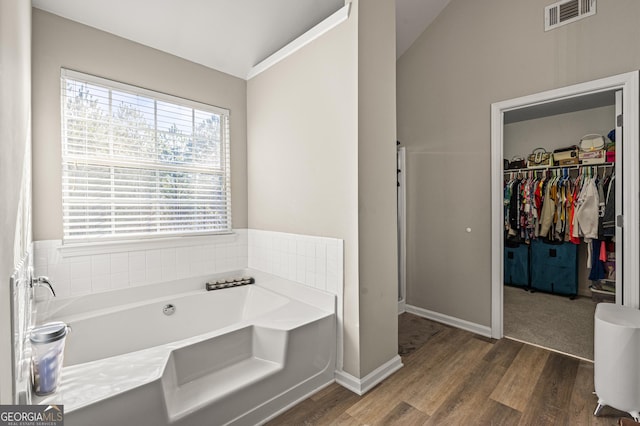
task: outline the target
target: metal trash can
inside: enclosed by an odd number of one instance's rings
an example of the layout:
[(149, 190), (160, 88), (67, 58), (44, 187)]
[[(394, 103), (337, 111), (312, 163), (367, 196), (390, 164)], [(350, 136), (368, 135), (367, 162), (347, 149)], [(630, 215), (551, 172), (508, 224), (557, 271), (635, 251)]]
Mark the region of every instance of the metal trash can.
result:
[(30, 339), (32, 348), (31, 365), (31, 371), (32, 385), (34, 393), (39, 396), (51, 394), (55, 391), (59, 383), (63, 361), (63, 354), (66, 336), (69, 329), (67, 325), (63, 322), (51, 322), (46, 324), (34, 327), (30, 333)]
[(640, 418), (640, 310), (628, 307), (607, 303), (601, 303), (596, 306), (594, 330), (594, 380), (595, 390), (598, 397), (598, 404), (594, 413), (597, 416), (605, 405), (627, 412), (638, 422)]

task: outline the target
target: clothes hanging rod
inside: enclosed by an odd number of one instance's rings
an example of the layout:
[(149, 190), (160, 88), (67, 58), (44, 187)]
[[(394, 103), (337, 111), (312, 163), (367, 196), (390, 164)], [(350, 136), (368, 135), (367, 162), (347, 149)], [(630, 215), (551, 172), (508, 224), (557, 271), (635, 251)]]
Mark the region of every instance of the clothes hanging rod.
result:
[(527, 172), (531, 171), (533, 172), (542, 171), (546, 171), (554, 169), (570, 169), (568, 170), (579, 169), (589, 167), (604, 167), (606, 168), (615, 166), (615, 163), (610, 162), (608, 163), (594, 164), (580, 165), (576, 165), (552, 166), (533, 168), (529, 168), (507, 169), (502, 172), (505, 173), (509, 173), (516, 172), (514, 173), (523, 172)]

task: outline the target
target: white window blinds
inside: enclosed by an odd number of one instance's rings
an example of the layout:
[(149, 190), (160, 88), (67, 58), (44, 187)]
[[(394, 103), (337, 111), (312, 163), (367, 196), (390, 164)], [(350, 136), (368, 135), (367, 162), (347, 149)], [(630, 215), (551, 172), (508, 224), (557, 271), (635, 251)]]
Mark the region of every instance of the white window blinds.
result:
[(62, 186), (64, 242), (73, 242), (218, 233), (231, 232), (230, 172), (229, 163), (229, 114), (226, 110), (64, 69), (61, 76), (62, 126)]

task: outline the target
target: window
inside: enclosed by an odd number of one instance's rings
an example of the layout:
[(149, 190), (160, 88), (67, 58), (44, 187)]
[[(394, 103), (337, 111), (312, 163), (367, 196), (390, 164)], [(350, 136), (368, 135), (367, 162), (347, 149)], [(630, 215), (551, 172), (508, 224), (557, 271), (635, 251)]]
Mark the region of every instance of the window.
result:
[(77, 242), (231, 232), (230, 174), (229, 161), (229, 114), (227, 110), (63, 69), (61, 77), (62, 125), (62, 185), (64, 242)]

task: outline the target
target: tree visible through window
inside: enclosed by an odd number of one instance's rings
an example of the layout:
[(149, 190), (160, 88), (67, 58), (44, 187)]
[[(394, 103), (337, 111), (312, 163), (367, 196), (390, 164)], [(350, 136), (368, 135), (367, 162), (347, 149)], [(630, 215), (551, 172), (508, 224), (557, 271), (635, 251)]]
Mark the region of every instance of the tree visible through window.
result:
[(231, 228), (229, 149), (229, 118), (226, 110), (63, 69), (61, 89), (62, 109), (63, 209), (64, 241), (85, 241), (123, 238), (230, 232)]

